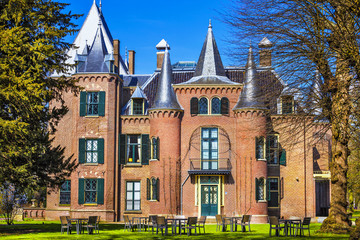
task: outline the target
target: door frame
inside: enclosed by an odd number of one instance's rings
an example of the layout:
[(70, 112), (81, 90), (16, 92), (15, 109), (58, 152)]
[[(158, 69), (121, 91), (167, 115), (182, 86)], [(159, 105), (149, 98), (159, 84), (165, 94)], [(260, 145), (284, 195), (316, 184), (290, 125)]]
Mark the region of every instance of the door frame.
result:
[[(196, 177), (195, 186), (195, 205), (198, 206), (198, 217), (202, 216), (201, 215), (201, 186), (204, 185), (217, 185), (218, 187), (218, 213), (216, 214), (220, 214), (221, 208), (223, 205), (224, 207), (224, 191), (224, 176), (220, 175), (198, 175), (194, 177)], [(201, 184), (200, 182), (200, 178), (201, 176), (212, 177), (219, 177), (219, 181), (218, 184), (211, 183), (207, 184)]]

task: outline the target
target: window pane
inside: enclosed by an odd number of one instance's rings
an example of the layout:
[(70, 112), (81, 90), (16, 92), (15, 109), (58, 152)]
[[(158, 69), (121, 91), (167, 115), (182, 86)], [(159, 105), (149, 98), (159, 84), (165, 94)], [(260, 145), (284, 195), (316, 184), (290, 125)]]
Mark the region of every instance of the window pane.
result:
[(98, 161), (98, 154), (99, 153), (95, 152), (94, 151), (92, 161), (93, 163), (97, 163)]
[(208, 102), (207, 98), (203, 97), (204, 98), (200, 98), (199, 103), (199, 114), (208, 114)]
[(211, 159), (217, 159), (218, 157), (218, 152), (216, 151), (212, 151), (211, 155)]
[(132, 201), (127, 201), (126, 208), (128, 210), (132, 210)]
[(86, 162), (90, 163), (91, 161), (92, 163), (92, 153), (91, 152), (87, 152), (86, 157)]
[(127, 192), (126, 199), (129, 200), (133, 200), (133, 192)]
[(220, 108), (221, 104), (220, 103), (220, 99), (218, 98), (213, 98), (211, 102), (211, 113), (214, 114), (220, 114)]
[(218, 132), (216, 128), (215, 129), (211, 129), (211, 138), (217, 138), (218, 137), (217, 132)]
[(212, 141), (211, 145), (211, 149), (213, 150), (217, 150), (218, 148), (218, 142), (216, 141)]
[(96, 151), (97, 151), (97, 148), (98, 142), (99, 141), (95, 140), (93, 142), (93, 150)]
[(134, 192), (134, 200), (140, 200), (140, 192)]
[(202, 129), (202, 138), (209, 138), (209, 134), (210, 130), (208, 129)]
[(127, 182), (127, 191), (132, 191), (133, 187), (133, 182)]
[(203, 141), (203, 150), (208, 150), (209, 148), (209, 142), (207, 141)]
[(140, 201), (134, 201), (134, 210), (140, 210)]
[(134, 190), (136, 191), (140, 191), (140, 182), (134, 182)]
[(209, 152), (207, 151), (203, 151), (203, 155), (202, 153), (203, 159), (209, 159)]
[(142, 115), (143, 113), (143, 99), (133, 99), (133, 114), (136, 115)]
[(277, 191), (278, 189), (278, 179), (274, 178), (270, 178), (269, 180), (270, 188), (271, 191)]
[(92, 150), (92, 141), (91, 140), (87, 140), (87, 149), (85, 150)]

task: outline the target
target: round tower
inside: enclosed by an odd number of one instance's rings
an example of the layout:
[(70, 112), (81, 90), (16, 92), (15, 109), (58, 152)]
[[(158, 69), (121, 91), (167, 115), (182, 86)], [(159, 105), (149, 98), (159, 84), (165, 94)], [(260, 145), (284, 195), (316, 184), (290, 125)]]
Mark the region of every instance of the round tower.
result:
[(159, 178), (159, 182), (158, 201), (151, 203), (150, 214), (178, 214), (180, 206), (180, 165), (181, 121), (183, 110), (178, 101), (172, 86), (172, 69), (168, 49), (166, 46), (160, 77), (158, 81), (158, 86), (153, 106), (149, 109), (150, 123), (150, 134), (151, 142), (157, 141), (157, 148), (152, 147), (152, 153), (157, 150), (157, 158), (150, 162), (151, 176)]
[(238, 180), (237, 178), (238, 192), (240, 192), (240, 214), (252, 215), (252, 222), (267, 222), (268, 206), (266, 199), (267, 164), (265, 154), (265, 150), (267, 118), (266, 115), (267, 109), (262, 98), (262, 94), (260, 86), (255, 73), (257, 73), (251, 46), (250, 45), (245, 73), (245, 79), (244, 86), (237, 103), (233, 109), (236, 119), (236, 151), (238, 158), (240, 172)]

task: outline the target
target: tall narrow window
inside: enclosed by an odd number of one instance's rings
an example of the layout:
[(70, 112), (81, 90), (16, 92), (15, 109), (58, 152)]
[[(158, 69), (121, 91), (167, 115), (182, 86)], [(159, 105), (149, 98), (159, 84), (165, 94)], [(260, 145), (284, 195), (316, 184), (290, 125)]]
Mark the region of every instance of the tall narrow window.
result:
[(191, 115), (197, 115), (198, 113), (198, 99), (196, 97), (192, 97), (194, 98), (191, 98), (190, 103), (190, 111)]
[(279, 183), (278, 178), (268, 178), (268, 207), (279, 207)]
[(99, 92), (87, 92), (87, 115), (98, 115), (99, 99)]
[(62, 185), (60, 189), (60, 204), (70, 204), (71, 202), (71, 180), (65, 180), (65, 181)]
[(96, 139), (90, 139), (86, 140), (86, 163), (98, 163), (98, 140)]
[(140, 195), (140, 182), (138, 181), (129, 181), (127, 182), (126, 183), (126, 210), (140, 210), (140, 204), (141, 200)]
[(158, 156), (159, 156), (158, 151), (159, 153), (159, 138), (153, 137), (151, 141), (152, 152), (151, 150), (152, 155), (151, 158), (154, 159), (159, 159)]
[(204, 97), (203, 97), (199, 99), (199, 114), (208, 114), (208, 99)]
[(281, 99), (282, 110), (282, 114), (292, 114), (294, 111), (294, 105), (293, 96), (282, 96)]
[(202, 169), (209, 169), (214, 170), (218, 169), (218, 129), (216, 128), (202, 128), (201, 143), (201, 153), (202, 165)]
[(267, 150), (267, 160), (268, 164), (279, 164), (279, 148), (278, 139), (278, 135), (271, 135), (267, 136), (266, 148)]
[(211, 114), (220, 114), (221, 112), (221, 102), (219, 98), (215, 97), (211, 100)]
[(229, 102), (228, 98), (224, 97), (222, 98), (221, 99), (221, 114), (228, 115), (229, 113)]
[(141, 163), (141, 135), (127, 135), (127, 163)]
[(265, 200), (265, 179), (263, 178), (256, 179), (258, 178), (255, 179), (256, 183), (256, 200)]
[(143, 107), (143, 101), (144, 103), (143, 99), (132, 99), (133, 107), (133, 115), (142, 115), (144, 114)]
[(85, 203), (97, 203), (97, 179), (85, 179)]
[(265, 157), (265, 138), (262, 136), (258, 137), (255, 138), (256, 144), (256, 159), (259, 160), (266, 160)]
[(148, 177), (147, 181), (147, 200), (159, 200), (159, 178), (152, 177), (152, 178), (149, 179)]

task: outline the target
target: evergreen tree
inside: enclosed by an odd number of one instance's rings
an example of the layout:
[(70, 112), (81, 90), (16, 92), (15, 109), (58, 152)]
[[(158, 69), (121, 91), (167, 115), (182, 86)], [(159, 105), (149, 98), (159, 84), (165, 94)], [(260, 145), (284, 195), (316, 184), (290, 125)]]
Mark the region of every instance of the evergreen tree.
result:
[[(59, 146), (55, 147), (51, 145), (52, 140), (50, 134), (56, 130), (56, 125), (61, 118), (68, 110), (63, 101), (62, 92), (66, 91), (79, 92), (74, 79), (63, 77), (53, 78), (49, 77), (51, 73), (66, 73), (72, 66), (66, 63), (66, 50), (72, 46), (64, 41), (64, 37), (75, 32), (75, 26), (71, 20), (80, 16), (64, 12), (67, 4), (49, 0), (0, 0), (0, 149), (0, 185), (11, 184), (18, 192), (27, 188), (35, 189), (39, 186), (53, 187), (61, 184), (64, 180), (77, 167), (72, 158), (64, 158), (64, 149)], [(57, 103), (49, 105), (50, 102)]]

